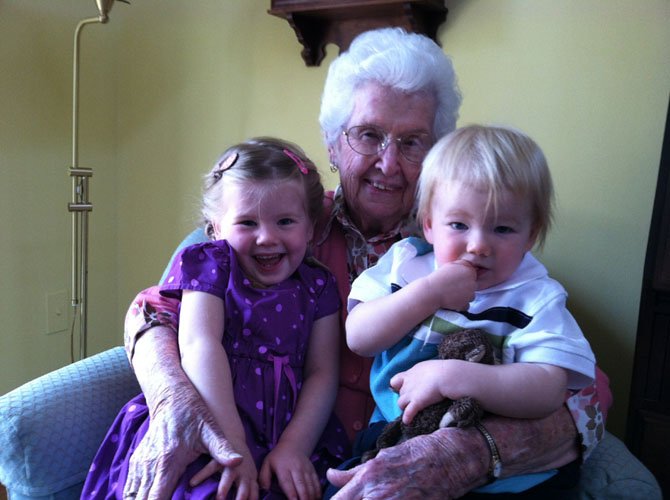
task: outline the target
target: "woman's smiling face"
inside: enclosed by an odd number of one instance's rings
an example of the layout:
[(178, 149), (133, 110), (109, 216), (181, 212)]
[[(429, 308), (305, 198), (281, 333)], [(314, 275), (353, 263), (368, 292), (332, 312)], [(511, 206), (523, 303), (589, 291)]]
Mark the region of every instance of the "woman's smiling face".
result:
[[(331, 160), (340, 168), (340, 180), (350, 217), (364, 235), (369, 236), (383, 233), (391, 229), (409, 214), (414, 204), (416, 186), (421, 167), (420, 163), (412, 163), (402, 155), (393, 139), (382, 152), (367, 156), (353, 151), (347, 142), (346, 136), (342, 135), (331, 151)], [(384, 131), (394, 139), (417, 133), (427, 133), (432, 137), (434, 119), (435, 97), (426, 93), (406, 93), (394, 90), (376, 83), (367, 83), (355, 92), (353, 111), (346, 130), (354, 126), (369, 125)]]

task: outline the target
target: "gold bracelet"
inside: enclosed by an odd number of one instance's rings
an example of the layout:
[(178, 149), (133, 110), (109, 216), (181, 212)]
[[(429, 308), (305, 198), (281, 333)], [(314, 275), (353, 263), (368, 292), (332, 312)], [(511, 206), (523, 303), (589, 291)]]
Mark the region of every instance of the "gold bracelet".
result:
[(473, 425), (483, 435), (491, 453), (491, 462), (488, 474), (489, 482), (492, 482), (501, 476), (502, 470), (502, 463), (497, 446), (492, 436), (488, 431), (481, 423), (478, 422)]

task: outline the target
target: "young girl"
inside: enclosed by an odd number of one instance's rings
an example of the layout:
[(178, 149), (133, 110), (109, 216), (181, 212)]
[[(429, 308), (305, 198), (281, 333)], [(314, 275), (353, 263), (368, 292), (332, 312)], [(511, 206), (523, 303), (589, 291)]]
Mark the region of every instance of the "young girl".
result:
[[(371, 374), (371, 388), (377, 407), (371, 421), (391, 421), (403, 413), (403, 421), (408, 424), (420, 409), (446, 398), (474, 397), (490, 413), (517, 418), (541, 418), (555, 411), (564, 401), (566, 390), (577, 390), (593, 383), (595, 358), (577, 323), (565, 307), (567, 293), (561, 285), (548, 276), (546, 268), (530, 253), (534, 246), (543, 243), (550, 224), (553, 187), (546, 160), (537, 144), (520, 131), (502, 127), (471, 126), (456, 130), (435, 144), (424, 161), (418, 190), (418, 214), (427, 242), (413, 237), (396, 243), (373, 268), (366, 270), (354, 281), (348, 302), (349, 314), (346, 324), (347, 343), (358, 354), (375, 357)], [(487, 331), (503, 364), (494, 366), (455, 360), (439, 361), (433, 359), (442, 336), (464, 328), (480, 328)], [(492, 484), (488, 492), (524, 490), (546, 479), (548, 475), (519, 476)], [(490, 470), (493, 477), (500, 475), (500, 467)]]
[[(331, 415), (337, 389), (339, 300), (333, 275), (309, 257), (309, 245), (323, 202), (323, 189), (317, 169), (297, 146), (275, 139), (259, 137), (228, 149), (206, 177), (202, 209), (210, 242), (186, 247), (175, 261), (161, 290), (164, 295), (182, 297), (178, 338), (183, 368), (212, 412), (232, 447), (243, 457), (236, 466), (223, 467), (205, 455), (192, 464), (180, 480), (173, 498), (211, 498), (216, 494), (239, 498), (320, 498), (327, 468), (340, 462), (347, 452), (347, 436)], [(143, 398), (125, 406), (96, 456), (82, 496), (121, 497), (130, 456), (144, 434), (149, 417)]]

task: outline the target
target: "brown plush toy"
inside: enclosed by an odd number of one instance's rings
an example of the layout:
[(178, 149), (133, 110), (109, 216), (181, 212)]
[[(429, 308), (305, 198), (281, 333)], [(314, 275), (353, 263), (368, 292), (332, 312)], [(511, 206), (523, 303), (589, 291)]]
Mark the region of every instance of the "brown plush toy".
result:
[[(419, 412), (410, 424), (403, 424), (401, 416), (386, 425), (376, 442), (376, 448), (365, 452), (362, 457), (362, 463), (375, 457), (381, 449), (393, 446), (419, 435), (432, 433), (439, 428), (450, 426), (465, 427), (473, 425), (482, 417), (483, 411), (477, 401), (469, 397), (465, 397), (455, 401), (447, 399), (429, 406)], [(494, 355), (493, 348), (485, 332), (480, 329), (466, 329), (452, 333), (447, 334), (438, 347), (438, 359), (457, 359), (488, 364), (494, 364)]]

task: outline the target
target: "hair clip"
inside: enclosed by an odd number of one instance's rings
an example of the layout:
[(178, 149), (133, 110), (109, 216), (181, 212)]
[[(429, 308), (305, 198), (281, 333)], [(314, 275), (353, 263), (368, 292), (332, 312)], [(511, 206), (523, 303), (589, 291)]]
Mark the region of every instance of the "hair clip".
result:
[(236, 162), (239, 156), (238, 152), (234, 152), (226, 157), (225, 159), (219, 162), (217, 170), (219, 172), (223, 172), (227, 170), (233, 166)]
[(236, 162), (239, 156), (238, 152), (234, 152), (229, 155), (224, 159), (219, 162), (213, 169), (211, 174), (217, 183), (221, 179), (223, 172), (231, 168)]
[(287, 149), (283, 149), (283, 153), (293, 160), (302, 174), (307, 175), (309, 171), (308, 169), (301, 158), (291, 151)]

